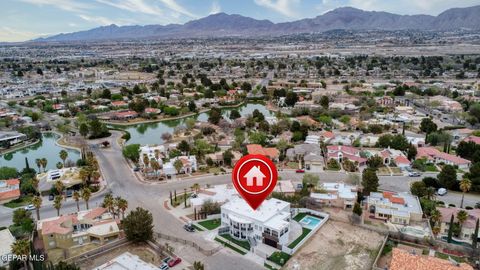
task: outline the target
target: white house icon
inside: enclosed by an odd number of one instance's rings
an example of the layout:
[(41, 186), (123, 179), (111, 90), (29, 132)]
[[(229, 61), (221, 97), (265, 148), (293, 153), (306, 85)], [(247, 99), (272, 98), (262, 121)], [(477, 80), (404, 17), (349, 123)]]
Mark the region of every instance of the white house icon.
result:
[(263, 179), (267, 177), (261, 172), (260, 167), (261, 166), (254, 166), (249, 170), (248, 174), (247, 172), (244, 177), (247, 179), (247, 186), (253, 186), (253, 181), (255, 177), (256, 180), (255, 185), (258, 186), (263, 186)]

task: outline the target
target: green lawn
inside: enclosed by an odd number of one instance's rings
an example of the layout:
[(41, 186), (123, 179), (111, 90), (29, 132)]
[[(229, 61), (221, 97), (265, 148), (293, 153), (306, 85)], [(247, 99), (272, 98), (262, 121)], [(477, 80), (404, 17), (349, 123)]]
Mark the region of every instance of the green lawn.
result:
[(191, 225), (198, 231), (205, 231), (203, 229), (198, 226), (197, 226), (194, 224)]
[(298, 213), (293, 219), (298, 222), (304, 218), (307, 214), (308, 213)]
[(223, 241), (216, 237), (215, 240), (216, 241), (233, 250), (237, 252), (242, 255), (243, 255), (247, 254), (243, 251), (231, 245), (226, 242)]
[(219, 227), (221, 223), (220, 219), (210, 219), (212, 220), (207, 220), (199, 222), (198, 223), (205, 228), (209, 230), (213, 230)]
[(301, 241), (310, 233), (311, 229), (306, 228), (302, 228), (302, 234), (295, 240), (289, 245), (288, 246), (289, 248), (293, 248)]
[(24, 196), (16, 200), (14, 200), (4, 204), (5, 207), (14, 208), (16, 208), (28, 205), (29, 204), (31, 204), (32, 196), (28, 195), (29, 196)]
[(250, 245), (248, 241), (243, 241), (235, 239), (228, 234), (224, 234), (226, 235), (222, 235), (222, 237), (242, 247), (247, 250), (250, 250)]
[[(177, 194), (176, 199), (176, 201), (174, 197), (173, 198), (172, 202), (173, 202), (172, 206), (175, 207), (180, 206), (178, 205), (184, 204), (184, 198), (185, 194), (183, 193), (179, 194)], [(186, 196), (187, 196), (187, 200), (188, 200), (188, 196), (189, 198), (191, 194), (192, 193), (187, 193)], [(187, 206), (188, 205), (188, 201), (187, 202)]]
[(436, 253), (435, 251), (435, 257), (440, 258), (446, 260), (450, 257), (456, 261), (460, 263), (467, 261), (463, 258), (452, 255), (448, 255), (443, 253), (441, 253), (437, 251)]
[(266, 263), (264, 263), (264, 267), (271, 270), (277, 270), (277, 269), (272, 267)]
[(436, 172), (438, 171), (437, 167), (433, 164), (427, 164), (425, 168), (426, 171), (429, 172)]
[(284, 266), (288, 260), (289, 260), (291, 256), (288, 254), (284, 252), (277, 252), (279, 251), (272, 253), (273, 254), (269, 257), (267, 259), (281, 266)]

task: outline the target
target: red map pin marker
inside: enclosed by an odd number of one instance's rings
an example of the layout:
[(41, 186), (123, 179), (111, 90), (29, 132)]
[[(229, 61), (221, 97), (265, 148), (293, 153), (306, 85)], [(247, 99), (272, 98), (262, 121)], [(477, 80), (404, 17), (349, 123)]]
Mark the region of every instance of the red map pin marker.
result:
[(277, 183), (278, 173), (276, 167), (270, 159), (262, 155), (247, 155), (243, 157), (236, 163), (232, 173), (232, 180), (235, 187), (238, 192), (255, 211), (274, 189)]

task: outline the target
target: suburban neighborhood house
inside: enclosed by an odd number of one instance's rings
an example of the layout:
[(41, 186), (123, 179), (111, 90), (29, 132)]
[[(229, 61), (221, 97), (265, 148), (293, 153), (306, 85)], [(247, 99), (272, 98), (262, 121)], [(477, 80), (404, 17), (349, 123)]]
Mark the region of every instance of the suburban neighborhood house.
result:
[(412, 221), (421, 221), (423, 213), (418, 198), (406, 192), (401, 193), (387, 192), (372, 192), (367, 200), (367, 205), (369, 212), (373, 214), (376, 219), (388, 220), (393, 223), (407, 225)]
[[(454, 217), (454, 222), (458, 222), (457, 215), (460, 210), (467, 212), (468, 216), (464, 223), (462, 224), (458, 239), (465, 242), (471, 243), (475, 233), (476, 220), (480, 218), (480, 209), (465, 210), (463, 209), (452, 207), (447, 208), (437, 208), (441, 214), (441, 227), (440, 234), (445, 236), (449, 234), (448, 233), (450, 223), (452, 214)], [(480, 234), (475, 237), (479, 238)]]
[(120, 234), (120, 230), (118, 226), (119, 220), (114, 219), (110, 213), (104, 208), (96, 208), (62, 216), (44, 219), (37, 222), (37, 230), (42, 239), (45, 250), (62, 249), (67, 251), (72, 248), (89, 243), (94, 243), (102, 245), (106, 243), (119, 238)]
[[(165, 163), (163, 167), (164, 173), (167, 177), (170, 177), (179, 173), (190, 174), (198, 170), (196, 156), (190, 155), (192, 156), (181, 156), (173, 158), (168, 162)], [(182, 166), (179, 171), (177, 171), (174, 165), (176, 160), (180, 160), (182, 162)]]
[(125, 252), (119, 256), (94, 269), (95, 270), (121, 270), (125, 269), (134, 270), (158, 270), (159, 268), (152, 264), (146, 262), (141, 259), (136, 255), (134, 255), (129, 252)]
[(225, 184), (223, 185), (216, 185), (206, 189), (201, 189), (196, 192), (196, 198), (190, 197), (190, 204), (192, 208), (199, 212), (205, 201), (210, 201), (214, 203), (222, 204), (229, 200), (233, 196), (238, 196), (236, 191), (231, 184)]
[(331, 145), (327, 146), (327, 156), (328, 160), (333, 159), (334, 159), (340, 163), (345, 159), (347, 159), (354, 162), (357, 161), (359, 166), (365, 166), (366, 164), (367, 159), (360, 156), (360, 150), (356, 149), (355, 147), (336, 145)]
[(275, 148), (265, 148), (260, 145), (256, 144), (250, 144), (246, 146), (247, 148), (248, 154), (252, 154), (254, 155), (258, 154), (259, 155), (263, 155), (268, 157), (274, 161), (278, 161), (279, 155), (279, 151)]
[(344, 184), (345, 183), (324, 183), (320, 185), (320, 189), (326, 191), (326, 193), (317, 193), (311, 192), (310, 197), (314, 199), (321, 204), (330, 207), (336, 207), (345, 209), (352, 208), (357, 200), (357, 187)]
[(8, 180), (0, 180), (0, 203), (6, 203), (12, 200), (18, 199), (19, 198), (21, 194), (20, 189), (20, 180), (18, 179), (10, 179)]
[(443, 163), (447, 165), (452, 165), (457, 166), (461, 169), (467, 169), (471, 166), (471, 161), (462, 158), (457, 156), (442, 152), (437, 149), (433, 147), (418, 147), (417, 152), (416, 159), (426, 158), (430, 162), (437, 164)]
[(394, 248), (392, 252), (392, 258), (390, 264), (389, 270), (409, 270), (413, 269), (418, 270), (473, 270), (473, 267), (465, 263), (456, 264), (451, 262), (451, 261), (434, 257), (420, 254), (412, 254), (411, 252), (398, 248)]
[(1, 133), (0, 131), (0, 147), (5, 148), (9, 148), (9, 147), (22, 142), (26, 140), (27, 138), (28, 137), (24, 134), (16, 132), (6, 132), (2, 131)]
[(228, 228), (229, 234), (234, 238), (241, 240), (247, 240), (255, 246), (258, 241), (273, 247), (281, 249), (281, 246), (287, 245), (289, 241), (290, 221), (291, 217), (290, 208), (290, 203), (273, 198), (264, 201), (260, 207), (254, 210), (242, 199), (237, 197), (232, 199), (228, 202), (221, 206), (221, 227)]

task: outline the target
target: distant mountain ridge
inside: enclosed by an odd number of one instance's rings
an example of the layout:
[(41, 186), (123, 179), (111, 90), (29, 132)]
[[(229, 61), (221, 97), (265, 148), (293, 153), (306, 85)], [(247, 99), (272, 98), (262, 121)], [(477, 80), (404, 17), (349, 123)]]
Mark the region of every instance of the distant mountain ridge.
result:
[(426, 15), (400, 15), (386, 12), (366, 11), (350, 7), (338, 8), (313, 18), (297, 20), (292, 22), (274, 23), (268, 20), (259, 20), (235, 14), (231, 15), (224, 13), (214, 14), (197, 20), (193, 20), (183, 24), (132, 26), (123, 26), (111, 25), (78, 32), (61, 34), (45, 38), (41, 38), (34, 41), (54, 41), (58, 42), (67, 41), (88, 41), (118, 39), (159, 38), (215, 37), (238, 36), (246, 37), (261, 36), (273, 36), (304, 33), (319, 33), (336, 29), (349, 30), (450, 30), (466, 29), (480, 30), (480, 5), (466, 8), (451, 8), (436, 16)]

